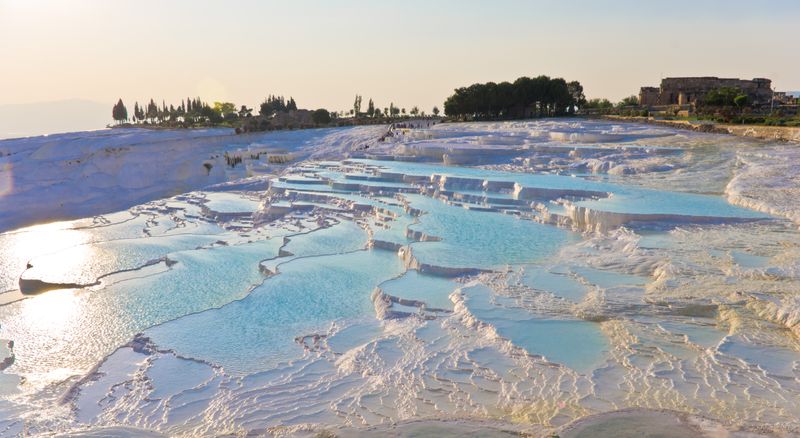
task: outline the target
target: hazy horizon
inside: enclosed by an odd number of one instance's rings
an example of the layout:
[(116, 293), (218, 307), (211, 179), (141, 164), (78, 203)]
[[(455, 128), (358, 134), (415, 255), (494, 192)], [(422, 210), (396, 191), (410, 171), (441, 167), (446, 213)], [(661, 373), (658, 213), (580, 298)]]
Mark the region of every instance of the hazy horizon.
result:
[(792, 55), (800, 3), (779, 0), (757, 8), (743, 1), (672, 2), (669, 7), (627, 0), (608, 3), (537, 1), (480, 2), (476, 1), (406, 2), (402, 4), (379, 4), (363, 1), (279, 3), (242, 1), (233, 3), (128, 1), (110, 2), (91, 0), (66, 4), (50, 0), (0, 0), (0, 56), (5, 65), (0, 72), (0, 105), (79, 99), (107, 104), (109, 122), (111, 105), (121, 97), (129, 108), (148, 99), (176, 103), (188, 96), (255, 106), (269, 93), (294, 97), (301, 108), (349, 109), (356, 92), (383, 109), (391, 103), (409, 109), (415, 105), (426, 111), (442, 103), (454, 88), (477, 82), (512, 80), (518, 77), (543, 74), (582, 82), (588, 98), (605, 97), (615, 101), (637, 92), (640, 86), (657, 85), (663, 76), (769, 77), (775, 90), (800, 90), (800, 58)]

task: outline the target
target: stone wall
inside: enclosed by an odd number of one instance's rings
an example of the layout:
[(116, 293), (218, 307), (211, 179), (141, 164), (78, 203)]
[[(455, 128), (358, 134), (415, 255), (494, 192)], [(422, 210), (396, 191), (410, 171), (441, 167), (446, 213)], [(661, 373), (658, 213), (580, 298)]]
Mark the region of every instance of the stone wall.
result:
[(654, 106), (659, 105), (660, 88), (656, 87), (642, 87), (640, 91), (639, 98), (640, 105), (645, 106)]
[(680, 77), (662, 79), (660, 88), (652, 87), (642, 87), (640, 91), (640, 102), (645, 106), (668, 105), (680, 105), (693, 104), (700, 100), (710, 91), (723, 87), (738, 88), (748, 95), (754, 105), (768, 105), (772, 99), (771, 80), (763, 78), (756, 78), (752, 80), (746, 80), (729, 78), (707, 77)]

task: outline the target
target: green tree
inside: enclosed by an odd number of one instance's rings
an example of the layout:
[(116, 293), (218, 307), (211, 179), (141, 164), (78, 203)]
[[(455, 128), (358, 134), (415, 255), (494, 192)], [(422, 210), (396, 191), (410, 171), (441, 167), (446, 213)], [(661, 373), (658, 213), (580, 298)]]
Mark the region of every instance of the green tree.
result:
[(413, 116), (415, 116), (419, 114), (419, 108), (417, 106), (413, 106), (409, 113)]
[(744, 93), (739, 89), (732, 87), (721, 87), (710, 91), (701, 99), (703, 105), (710, 106), (734, 106), (736, 97)]
[(581, 100), (582, 88), (577, 82), (568, 83), (563, 79), (541, 75), (535, 78), (521, 77), (512, 83), (508, 82), (494, 83), (495, 82), (479, 83), (455, 89), (453, 94), (446, 99), (444, 106), (445, 113), (451, 116), (475, 119), (519, 118), (537, 116), (555, 116), (571, 113), (576, 105), (576, 100)]
[(121, 98), (120, 98), (117, 103), (113, 106), (112, 111), (112, 117), (117, 123), (121, 123), (128, 120), (128, 115), (127, 110)]
[(264, 117), (268, 117), (272, 116), (275, 112), (273, 96), (269, 95), (259, 106), (259, 114)]
[(199, 108), (198, 113), (202, 119), (212, 123), (219, 123), (223, 120), (223, 116), (219, 113), (211, 106), (206, 103), (204, 103), (198, 98), (195, 104), (196, 107)]
[(375, 115), (375, 107), (372, 99), (370, 98), (368, 102), (367, 115), (370, 117), (374, 117)]
[(297, 105), (292, 96), (286, 104), (286, 109), (290, 111), (296, 111), (298, 108), (297, 109)]
[(733, 101), (736, 107), (741, 109), (742, 108), (748, 105), (749, 105), (749, 99), (748, 95), (744, 94), (740, 94), (735, 97)]
[(567, 84), (568, 90), (572, 99), (572, 104), (568, 112), (573, 113), (576, 108), (581, 108), (586, 104), (586, 99), (583, 91), (583, 86), (577, 81), (572, 81)]
[[(268, 117), (272, 116), (275, 112), (284, 112), (288, 110), (288, 107), (285, 100), (283, 96), (277, 96), (269, 95), (265, 101), (261, 103), (259, 112), (261, 116)], [(290, 101), (295, 108), (296, 106), (295, 102), (294, 104), (292, 98)]]
[(317, 125), (326, 125), (331, 123), (331, 116), (329, 112), (325, 109), (320, 108), (314, 111), (311, 116), (313, 122)]
[(432, 110), (432, 114), (433, 112), (434, 116), (438, 116), (438, 115), (440, 111), (438, 107), (436, 106), (434, 106)]
[(155, 103), (153, 99), (151, 97), (150, 101), (147, 106), (146, 117), (148, 119), (152, 122), (153, 121), (158, 117), (158, 107)]
[(608, 109), (613, 108), (613, 104), (607, 99), (594, 98), (589, 100), (585, 103), (583, 108), (588, 109)]
[(633, 95), (631, 95), (621, 100), (617, 105), (620, 108), (630, 106), (638, 106), (639, 104), (639, 100), (637, 96)]
[(353, 106), (353, 113), (355, 117), (358, 117), (361, 112), (362, 97), (360, 95), (356, 95), (355, 98)]
[(228, 114), (235, 113), (236, 109), (234, 103), (228, 102), (214, 102), (213, 107), (214, 112), (216, 112), (219, 116), (224, 117)]

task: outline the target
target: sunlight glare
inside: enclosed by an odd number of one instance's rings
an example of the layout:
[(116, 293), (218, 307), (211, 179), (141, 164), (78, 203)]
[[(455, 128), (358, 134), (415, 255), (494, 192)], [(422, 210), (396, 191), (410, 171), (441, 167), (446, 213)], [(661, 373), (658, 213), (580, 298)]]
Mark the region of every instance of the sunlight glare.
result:
[(79, 300), (76, 294), (76, 290), (70, 289), (64, 289), (47, 292), (22, 302), (21, 317), (28, 324), (36, 326), (40, 330), (51, 332), (60, 331), (73, 320), (78, 317), (79, 304)]
[(28, 264), (34, 257), (39, 257), (69, 248), (74, 247), (76, 251), (70, 251), (69, 257), (50, 258), (46, 266), (37, 266), (46, 272), (55, 274), (68, 269), (78, 269), (87, 263), (92, 254), (90, 246), (84, 244), (90, 241), (92, 234), (86, 231), (70, 229), (72, 222), (58, 222), (49, 224), (33, 226), (14, 232), (3, 235), (0, 239), (0, 267), (19, 276), (28, 269)]

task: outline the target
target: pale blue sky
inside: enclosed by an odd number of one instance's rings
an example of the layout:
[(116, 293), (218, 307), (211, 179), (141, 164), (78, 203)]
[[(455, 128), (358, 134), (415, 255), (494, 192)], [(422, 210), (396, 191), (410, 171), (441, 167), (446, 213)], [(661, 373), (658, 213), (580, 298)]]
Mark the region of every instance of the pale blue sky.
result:
[(583, 82), (588, 96), (618, 99), (637, 92), (641, 85), (657, 85), (661, 76), (707, 75), (772, 78), (778, 90), (800, 90), (800, 1), (501, 1), (258, 1), (114, 1), (0, 0), (0, 105), (77, 98), (109, 103), (121, 96), (128, 104), (151, 97), (174, 102), (188, 95), (254, 105), (270, 92), (294, 96), (301, 107), (348, 109), (356, 92), (384, 107), (391, 101), (409, 108), (415, 104), (428, 111), (443, 101), (453, 88), (475, 82), (512, 80), (519, 76), (545, 74)]

